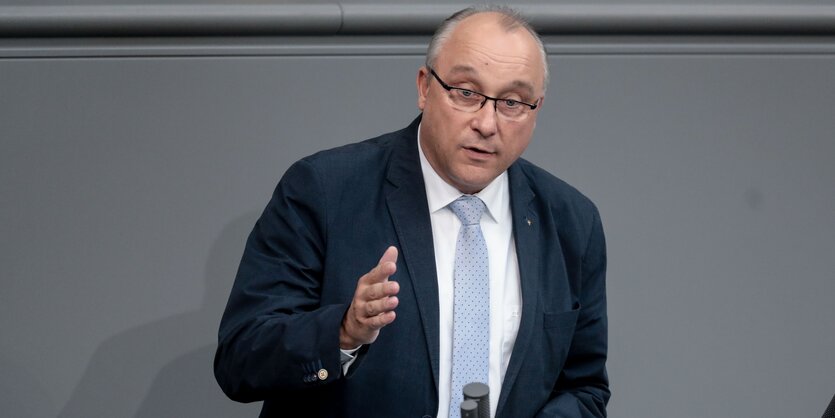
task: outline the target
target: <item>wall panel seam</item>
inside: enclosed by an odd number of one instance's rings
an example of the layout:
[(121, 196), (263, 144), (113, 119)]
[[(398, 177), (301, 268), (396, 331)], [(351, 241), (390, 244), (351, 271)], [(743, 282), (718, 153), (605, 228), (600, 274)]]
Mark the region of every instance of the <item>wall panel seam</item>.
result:
[[(304, 35), (321, 36), (370, 34), (379, 35), (430, 35), (443, 18), (460, 8), (461, 4), (432, 4), (397, 5), (330, 3), (326, 4), (130, 5), (80, 5), (0, 6), (0, 38), (40, 37), (209, 36), (253, 36)], [(637, 34), (670, 35), (798, 35), (814, 36), (835, 34), (835, 5), (645, 5), (520, 4), (515, 6), (531, 17), (532, 24), (544, 35), (632, 35)]]

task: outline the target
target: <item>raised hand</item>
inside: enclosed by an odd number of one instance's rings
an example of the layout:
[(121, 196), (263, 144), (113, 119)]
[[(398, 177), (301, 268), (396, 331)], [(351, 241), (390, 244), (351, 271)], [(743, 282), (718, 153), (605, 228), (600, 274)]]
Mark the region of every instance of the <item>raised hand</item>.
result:
[(343, 319), (340, 331), (340, 349), (353, 349), (364, 344), (369, 344), (375, 341), (379, 334), (381, 329), (395, 320), (396, 314), (394, 310), (400, 302), (396, 296), (399, 291), (399, 283), (387, 279), (396, 272), (397, 247), (391, 246), (384, 253), (376, 266), (370, 271), (359, 278), (352, 302)]

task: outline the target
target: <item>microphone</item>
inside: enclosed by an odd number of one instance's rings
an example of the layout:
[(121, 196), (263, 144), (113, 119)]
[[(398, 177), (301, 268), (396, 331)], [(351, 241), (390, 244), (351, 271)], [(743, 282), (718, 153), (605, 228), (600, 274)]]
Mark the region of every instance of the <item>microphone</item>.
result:
[(822, 418), (835, 418), (835, 397), (834, 395), (832, 399), (829, 404), (829, 405), (823, 415)]
[(478, 402), (471, 400), (465, 400), (460, 404), (461, 412), (461, 418), (479, 418), (478, 411)]
[[(489, 386), (483, 383), (474, 382), (468, 384), (463, 387), (463, 394), (464, 400), (461, 404), (461, 418), (490, 418)], [(476, 410), (472, 411), (472, 402), (476, 403)], [(477, 414), (475, 415), (469, 415), (474, 412)], [(465, 412), (465, 405), (467, 409)]]

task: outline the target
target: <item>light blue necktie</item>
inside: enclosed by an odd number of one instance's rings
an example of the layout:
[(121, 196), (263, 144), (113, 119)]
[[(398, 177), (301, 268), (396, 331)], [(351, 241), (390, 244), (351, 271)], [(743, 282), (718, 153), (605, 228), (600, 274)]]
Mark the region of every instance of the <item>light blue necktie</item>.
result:
[(479, 223), (486, 204), (476, 196), (464, 195), (448, 205), (462, 223), (457, 240), (454, 267), (454, 282), (452, 380), (449, 413), (450, 418), (458, 417), (463, 396), (462, 391), (464, 385), (473, 382), (488, 384), (489, 361), (489, 276), (487, 247)]

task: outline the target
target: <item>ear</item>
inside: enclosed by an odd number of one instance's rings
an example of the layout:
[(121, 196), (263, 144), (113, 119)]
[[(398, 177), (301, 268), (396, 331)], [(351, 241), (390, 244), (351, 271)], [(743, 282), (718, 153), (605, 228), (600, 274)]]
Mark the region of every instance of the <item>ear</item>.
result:
[(421, 66), (417, 73), (416, 80), (416, 84), (418, 96), (417, 104), (419, 109), (423, 111), (426, 103), (429, 85), (429, 77), (430, 75), (426, 66)]

